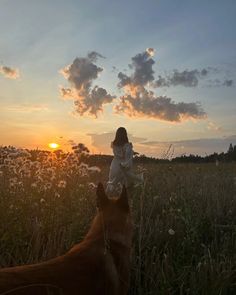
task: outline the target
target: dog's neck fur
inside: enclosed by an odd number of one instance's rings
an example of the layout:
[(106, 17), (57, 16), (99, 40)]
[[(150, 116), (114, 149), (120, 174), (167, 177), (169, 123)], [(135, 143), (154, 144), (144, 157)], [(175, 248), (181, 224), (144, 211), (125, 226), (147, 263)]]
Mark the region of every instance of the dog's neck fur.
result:
[(128, 235), (126, 226), (127, 227), (129, 226), (129, 222), (128, 217), (125, 222), (124, 227), (125, 227), (123, 231), (117, 230), (111, 230), (109, 229), (109, 225), (105, 224), (103, 216), (103, 212), (99, 213), (98, 213), (96, 217), (95, 217), (91, 227), (85, 238), (85, 240), (95, 240), (100, 239), (104, 241), (104, 248), (108, 247), (112, 243), (118, 244), (123, 247), (130, 249), (132, 244), (132, 235), (130, 231)]

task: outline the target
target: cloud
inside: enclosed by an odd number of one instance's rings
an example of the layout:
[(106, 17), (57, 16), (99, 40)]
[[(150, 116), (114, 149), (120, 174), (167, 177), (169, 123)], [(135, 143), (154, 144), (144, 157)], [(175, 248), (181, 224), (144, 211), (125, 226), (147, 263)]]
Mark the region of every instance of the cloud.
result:
[(218, 77), (214, 79), (209, 79), (207, 85), (209, 87), (220, 87), (224, 86), (229, 87), (233, 86), (234, 82), (232, 79), (224, 79), (221, 77), (222, 71), (219, 69), (211, 67), (207, 67), (200, 70), (196, 69), (192, 70), (183, 70), (185, 71), (174, 70), (172, 74), (167, 75), (164, 77), (160, 75), (159, 75), (157, 80), (152, 83), (153, 88), (166, 87), (173, 87), (177, 86), (188, 87), (196, 87), (198, 86), (200, 81), (210, 76), (214, 76)]
[(134, 74), (129, 77), (125, 74), (121, 72), (117, 75), (120, 80), (118, 87), (121, 88), (127, 85), (131, 84), (137, 86), (144, 86), (148, 84), (146, 83), (153, 81), (154, 79), (154, 75), (153, 77), (154, 72), (152, 68), (152, 67), (155, 62), (151, 57), (152, 57), (154, 53), (154, 49), (152, 48), (148, 48), (145, 52), (137, 54), (136, 56), (132, 57), (132, 63), (130, 66), (131, 69), (134, 69)]
[(99, 57), (101, 58), (105, 58), (105, 57), (98, 53), (94, 51), (90, 52), (89, 52), (87, 56), (88, 56), (88, 60), (89, 58), (92, 62), (96, 62)]
[(47, 105), (33, 104), (20, 104), (16, 105), (11, 105), (6, 107), (7, 112), (8, 111), (17, 112), (28, 113), (44, 111), (48, 111), (49, 109)]
[[(114, 140), (115, 136), (115, 131), (113, 132), (108, 132), (97, 134), (99, 133), (92, 133), (86, 134), (91, 137), (91, 141), (92, 145), (101, 151), (101, 150), (105, 153), (109, 153), (110, 155), (111, 151), (112, 153), (110, 145), (113, 140)], [(140, 137), (136, 137), (131, 134), (128, 134), (129, 141), (133, 143), (136, 143), (145, 141), (147, 139)]]
[(65, 99), (74, 99), (75, 110), (79, 115), (83, 116), (84, 114), (88, 114), (97, 117), (98, 113), (103, 111), (104, 104), (111, 103), (115, 97), (109, 94), (105, 89), (100, 87), (96, 85), (92, 86), (93, 81), (98, 78), (99, 73), (100, 73), (104, 70), (95, 64), (98, 58), (104, 57), (95, 51), (88, 53), (87, 57), (76, 58), (71, 65), (69, 65), (59, 72), (67, 79), (71, 86), (70, 88), (60, 87), (60, 92), (61, 96)]
[(222, 127), (218, 126), (215, 122), (211, 121), (208, 121), (207, 129), (210, 130), (215, 131), (219, 131), (219, 132), (223, 131)]
[(131, 95), (126, 95), (121, 97), (121, 102), (115, 109), (117, 113), (125, 113), (131, 117), (146, 117), (172, 122), (180, 122), (189, 119), (201, 119), (206, 117), (206, 114), (199, 103), (186, 103), (182, 102), (178, 103), (173, 102), (172, 99), (165, 96), (161, 96), (157, 97), (150, 91), (146, 91), (143, 93), (136, 93), (135, 97)]
[(214, 78), (216, 79), (210, 79), (207, 81), (207, 85), (205, 86), (210, 87), (233, 87), (234, 85), (234, 81), (231, 79), (227, 79), (223, 80), (223, 81), (218, 78)]
[(119, 71), (117, 67), (116, 66), (112, 66), (112, 73), (115, 73)]
[(166, 77), (158, 76), (158, 80), (157, 80), (153, 83), (153, 87), (165, 87), (178, 86), (191, 87), (195, 87), (199, 84), (199, 79), (203, 78), (207, 76), (209, 71), (205, 68), (201, 70), (193, 69), (195, 70), (185, 70), (181, 72), (177, 70), (174, 70), (172, 74)]
[(196, 154), (204, 156), (207, 154), (211, 154), (215, 152), (226, 152), (231, 142), (234, 146), (236, 143), (236, 134), (231, 136), (220, 137), (212, 138), (202, 138), (189, 140), (171, 141), (166, 142), (158, 141), (146, 141), (139, 144), (139, 150), (146, 152), (147, 156), (149, 154), (159, 156), (165, 152), (171, 145), (174, 151), (174, 157), (179, 156), (185, 154)]
[[(78, 114), (82, 116), (86, 114), (97, 117), (99, 113), (103, 112), (104, 106), (115, 102), (114, 111), (118, 114), (125, 114), (131, 117), (142, 117), (171, 122), (180, 122), (193, 119), (196, 120), (204, 119), (208, 116), (199, 102), (183, 102), (185, 101), (175, 102), (172, 97), (156, 95), (152, 89), (163, 87), (181, 86), (186, 87), (198, 87), (199, 81), (208, 78), (209, 86), (223, 86), (230, 87), (234, 85), (234, 81), (226, 75), (224, 79), (216, 77), (222, 72), (216, 68), (209, 67), (198, 69), (180, 71), (175, 69), (171, 74), (164, 76), (159, 75), (155, 80), (153, 66), (155, 62), (153, 58), (155, 50), (152, 48), (147, 48), (144, 52), (136, 54), (131, 60), (129, 67), (131, 74), (121, 70), (118, 74), (119, 81), (117, 85), (119, 89), (124, 93), (118, 98), (114, 95), (109, 94), (105, 88), (93, 84), (104, 69), (96, 65), (98, 58), (104, 58), (102, 55), (94, 51), (90, 52), (86, 57), (78, 57), (69, 65), (61, 70), (60, 72), (71, 85), (68, 87), (60, 86), (60, 91), (61, 97), (67, 100), (73, 100), (75, 109), (74, 114)], [(112, 66), (113, 72), (118, 70), (115, 66)], [(209, 75), (213, 75), (213, 80), (209, 79)], [(211, 124), (208, 128), (214, 128)]]
[[(228, 149), (230, 143), (236, 145), (236, 135), (227, 136), (223, 137), (209, 138), (201, 138), (189, 140), (169, 141), (150, 141), (144, 138), (133, 136), (132, 134), (128, 134), (129, 139), (134, 145), (134, 149), (135, 151), (148, 156), (161, 157), (166, 154), (167, 150), (171, 147), (171, 152), (173, 152), (173, 157), (179, 156), (185, 154), (196, 154), (205, 156), (206, 154), (210, 154), (216, 152), (226, 152)], [(91, 137), (92, 145), (98, 149), (98, 151), (101, 151), (106, 154), (111, 154), (112, 152), (110, 145), (111, 141), (114, 140), (115, 132), (107, 132), (105, 133), (92, 133), (87, 135)]]
[[(144, 52), (136, 55), (132, 59), (131, 69), (133, 69), (133, 73), (129, 76), (121, 72), (118, 75), (119, 80), (118, 87), (124, 90), (125, 95), (121, 96), (119, 104), (115, 106), (115, 113), (124, 113), (131, 117), (145, 117), (174, 122), (180, 122), (187, 119), (201, 119), (206, 118), (206, 114), (199, 103), (184, 103), (186, 102), (175, 103), (171, 98), (164, 96), (156, 96), (153, 91), (147, 90), (145, 86), (153, 86), (152, 82), (154, 79), (154, 72), (152, 68), (153, 64), (155, 63), (152, 57), (154, 53), (154, 49), (150, 48)], [(206, 71), (201, 71), (201, 75), (206, 75)]]
[(11, 79), (15, 79), (19, 78), (20, 74), (19, 75), (19, 71), (18, 69), (14, 69), (7, 66), (0, 66), (0, 73), (4, 75), (7, 78)]
[(225, 86), (229, 87), (233, 86), (234, 83), (232, 79), (230, 80), (229, 81), (228, 79), (224, 81), (222, 85)]
[(66, 100), (70, 99), (74, 100), (75, 95), (76, 97), (76, 92), (75, 92), (70, 88), (65, 88), (61, 86), (59, 88), (60, 93), (62, 98)]
[(68, 141), (67, 139), (67, 144), (68, 144), (73, 147), (74, 146), (78, 145), (77, 144), (73, 139), (69, 139)]

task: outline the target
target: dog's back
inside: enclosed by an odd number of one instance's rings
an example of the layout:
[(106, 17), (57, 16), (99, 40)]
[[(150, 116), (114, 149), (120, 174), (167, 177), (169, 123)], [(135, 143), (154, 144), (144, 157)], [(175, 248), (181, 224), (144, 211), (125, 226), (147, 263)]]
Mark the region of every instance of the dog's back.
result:
[(126, 190), (124, 187), (119, 199), (115, 200), (108, 199), (104, 191), (102, 184), (98, 184), (97, 193), (98, 212), (87, 235), (81, 243), (75, 246), (68, 252), (64, 255), (58, 257), (38, 264), (5, 268), (0, 270), (0, 294), (25, 294), (29, 295), (46, 294), (56, 294), (71, 295), (76, 294), (85, 295), (103, 295), (107, 294), (112, 295), (122, 295), (127, 293), (129, 281), (130, 256), (132, 233), (132, 226)]

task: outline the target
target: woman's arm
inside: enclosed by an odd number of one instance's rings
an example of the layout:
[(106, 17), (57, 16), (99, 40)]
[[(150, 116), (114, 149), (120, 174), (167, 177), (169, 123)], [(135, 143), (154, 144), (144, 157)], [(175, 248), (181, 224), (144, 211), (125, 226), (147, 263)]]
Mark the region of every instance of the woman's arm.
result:
[(128, 169), (129, 168), (132, 166), (133, 154), (134, 154), (133, 149), (132, 143), (128, 143), (130, 144), (126, 144), (125, 151), (125, 160), (121, 162), (121, 166)]

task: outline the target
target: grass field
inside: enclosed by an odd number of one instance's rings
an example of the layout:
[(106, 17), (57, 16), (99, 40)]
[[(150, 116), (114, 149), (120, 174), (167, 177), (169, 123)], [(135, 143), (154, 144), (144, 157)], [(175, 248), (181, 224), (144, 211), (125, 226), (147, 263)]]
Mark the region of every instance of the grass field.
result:
[[(151, 164), (135, 168), (145, 172), (145, 186), (136, 188), (130, 201), (135, 225), (135, 230), (133, 242), (132, 271), (130, 294), (236, 294), (236, 163), (221, 164)], [(0, 152), (0, 266), (2, 267), (42, 261), (64, 253), (75, 243), (80, 242), (86, 232), (95, 213), (95, 186), (98, 181), (107, 181), (109, 166), (90, 167), (81, 163), (81, 156), (74, 153), (69, 154), (40, 152), (32, 152), (1, 147)]]

